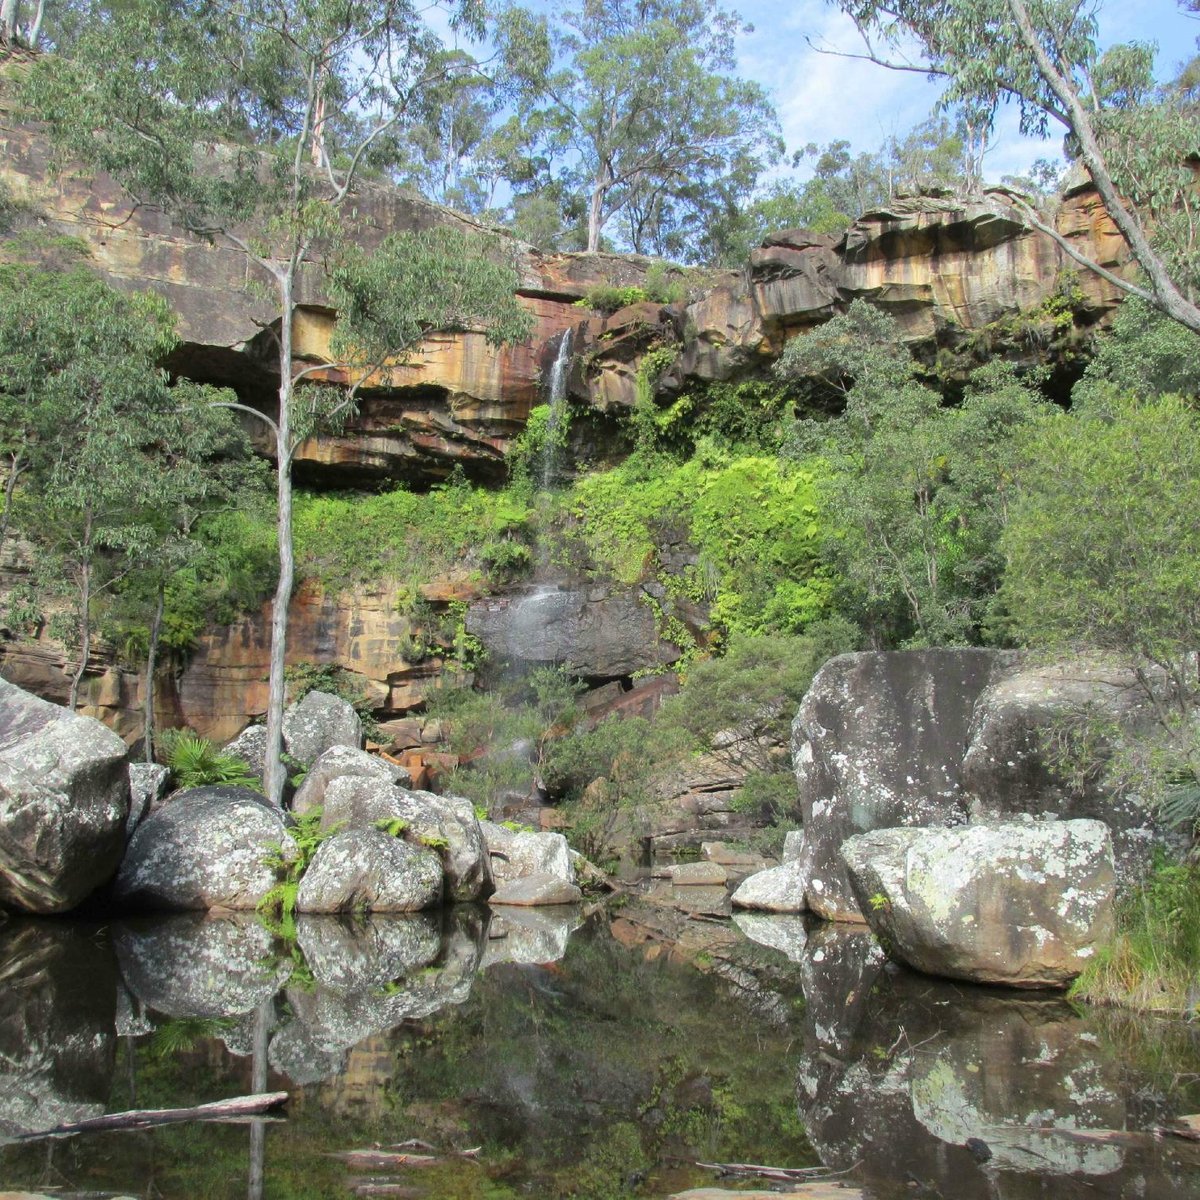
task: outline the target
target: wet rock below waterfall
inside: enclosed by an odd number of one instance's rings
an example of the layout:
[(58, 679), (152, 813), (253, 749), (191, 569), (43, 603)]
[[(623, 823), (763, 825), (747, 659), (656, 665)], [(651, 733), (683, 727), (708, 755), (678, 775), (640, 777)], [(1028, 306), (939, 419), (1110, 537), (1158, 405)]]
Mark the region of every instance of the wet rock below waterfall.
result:
[(442, 896), (443, 874), (438, 855), (430, 850), (415, 848), (386, 832), (368, 829), (354, 829), (332, 836), (318, 848), (300, 884), (296, 902), (297, 911), (309, 913), (370, 912), (393, 913), (414, 912), (439, 905)]
[(1101, 821), (1079, 821), (972, 825), (951, 829), (889, 829), (855, 836), (841, 849), (857, 898), (875, 933), (894, 958), (925, 973), (976, 982), (1026, 987), (1064, 986), (1080, 973), (1099, 945), (1111, 935), (1115, 881), (1110, 834)]
[(110, 879), (120, 859), (129, 804), (126, 747), (119, 736), (94, 719), (77, 715), (0, 679), (0, 904), (38, 914), (62, 913), (76, 906), (93, 890)]
[(138, 827), (129, 844), (116, 879), (116, 898), (135, 907), (165, 910), (254, 909), (276, 883), (275, 870), (265, 864), (272, 853), (298, 853), (280, 812), (267, 804), (261, 795), (243, 787), (199, 787), (180, 792)]

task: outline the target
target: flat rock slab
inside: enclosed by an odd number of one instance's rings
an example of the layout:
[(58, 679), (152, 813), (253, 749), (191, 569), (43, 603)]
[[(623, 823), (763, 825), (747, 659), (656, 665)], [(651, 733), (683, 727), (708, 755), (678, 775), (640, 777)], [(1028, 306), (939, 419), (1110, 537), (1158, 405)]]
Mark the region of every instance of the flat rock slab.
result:
[(755, 874), (745, 879), (732, 896), (733, 907), (773, 912), (792, 913), (802, 912), (808, 907), (806, 901), (807, 870), (801, 861), (794, 860)]
[(1022, 987), (1063, 987), (1076, 977), (1112, 931), (1116, 879), (1109, 831), (1101, 821), (1079, 820), (982, 824), (944, 829), (887, 829), (850, 838), (841, 848), (846, 868), (869, 925), (894, 958), (929, 975)]
[(549, 875), (531, 875), (501, 885), (488, 899), (491, 905), (533, 906), (573, 904), (581, 901), (582, 895), (579, 888), (560, 879)]
[(654, 872), (655, 876), (666, 879), (676, 886), (715, 886), (724, 885), (729, 877), (725, 866), (715, 862), (697, 862), (672, 865)]

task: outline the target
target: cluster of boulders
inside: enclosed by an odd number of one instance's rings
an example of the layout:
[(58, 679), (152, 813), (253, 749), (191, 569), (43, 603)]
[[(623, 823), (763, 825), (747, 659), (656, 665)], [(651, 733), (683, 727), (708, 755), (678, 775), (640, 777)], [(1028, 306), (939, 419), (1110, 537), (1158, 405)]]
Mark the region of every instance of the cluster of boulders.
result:
[(894, 958), (933, 975), (1018, 986), (1062, 986), (1077, 976), (1112, 930), (1114, 898), (1144, 874), (1159, 835), (1150, 814), (1133, 796), (1112, 794), (1093, 775), (1081, 784), (1058, 773), (1047, 749), (1047, 734), (1071, 714), (1091, 710), (1130, 728), (1148, 719), (1148, 703), (1132, 674), (1097, 661), (1050, 665), (982, 648), (840, 655), (822, 667), (801, 705), (793, 725), (793, 750), (804, 828), (789, 835), (780, 865), (748, 877), (732, 896), (736, 908), (788, 913), (810, 911), (828, 920), (867, 922)]
[[(406, 769), (363, 750), (362, 723), (348, 702), (314, 691), (286, 711), (283, 730), (287, 761), (303, 774), (287, 809), (273, 806), (260, 791), (240, 786), (199, 786), (167, 793), (167, 769), (153, 764), (129, 764), (123, 741), (97, 721), (71, 713), (0, 680), (0, 903), (23, 912), (66, 912), (111, 881), (111, 896), (125, 908), (153, 910), (254, 910), (278, 897), (299, 913), (415, 912), (461, 901), (525, 907), (579, 902), (575, 857), (561, 834), (521, 832), (480, 820), (468, 800), (413, 789)], [(261, 776), (265, 753), (265, 732), (254, 726), (225, 748)]]

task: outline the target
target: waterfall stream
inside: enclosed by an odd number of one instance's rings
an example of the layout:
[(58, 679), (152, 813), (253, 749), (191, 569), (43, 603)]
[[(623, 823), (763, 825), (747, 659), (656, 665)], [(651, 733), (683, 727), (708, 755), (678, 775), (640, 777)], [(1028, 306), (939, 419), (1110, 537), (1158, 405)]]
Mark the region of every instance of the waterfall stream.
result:
[(541, 456), (538, 484), (542, 490), (548, 490), (552, 484), (560, 448), (560, 426), (566, 418), (568, 370), (571, 358), (573, 328), (567, 328), (561, 336), (547, 382), (549, 413)]

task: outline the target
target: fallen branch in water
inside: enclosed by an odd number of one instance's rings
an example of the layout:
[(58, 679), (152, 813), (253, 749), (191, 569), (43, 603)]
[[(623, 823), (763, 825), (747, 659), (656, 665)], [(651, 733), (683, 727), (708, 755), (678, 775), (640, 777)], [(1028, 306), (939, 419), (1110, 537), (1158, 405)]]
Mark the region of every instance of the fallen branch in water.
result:
[(363, 1149), (338, 1152), (332, 1155), (355, 1169), (366, 1169), (383, 1170), (400, 1167), (428, 1167), (444, 1161), (440, 1156), (373, 1149)]
[(858, 1164), (844, 1171), (834, 1172), (823, 1166), (817, 1166), (802, 1168), (782, 1168), (756, 1164), (695, 1162), (696, 1166), (702, 1169), (713, 1170), (725, 1175), (739, 1175), (781, 1181), (796, 1181), (831, 1178), (848, 1173), (856, 1168)]
[(289, 1096), (287, 1092), (275, 1092), (238, 1097), (187, 1108), (134, 1110), (97, 1117), (43, 1131), (18, 1135), (11, 1139), (14, 1143), (71, 1136), (88, 1132), (143, 1129), (148, 1127), (181, 1122), (234, 1121), (266, 1113), (283, 1105)]

